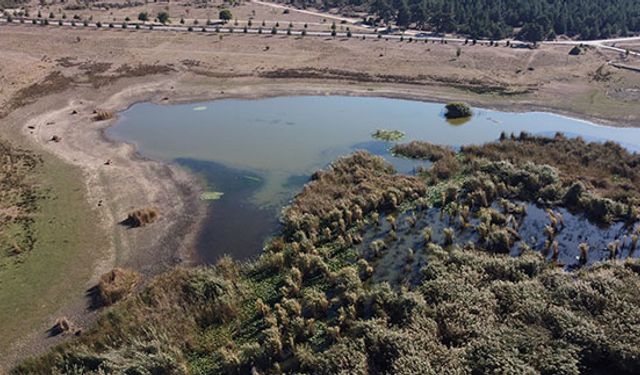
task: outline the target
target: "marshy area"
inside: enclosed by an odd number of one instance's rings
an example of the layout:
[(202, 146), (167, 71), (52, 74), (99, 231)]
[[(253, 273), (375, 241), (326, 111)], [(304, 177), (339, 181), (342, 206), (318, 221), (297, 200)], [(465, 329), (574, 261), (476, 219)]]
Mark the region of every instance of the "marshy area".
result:
[[(216, 246), (239, 247), (237, 259), (219, 254), (210, 258), (211, 266), (179, 269), (158, 276), (140, 292), (134, 292), (136, 277), (121, 271), (107, 275), (98, 295), (110, 305), (94, 327), (45, 355), (22, 363), (15, 373), (37, 373), (43, 370), (126, 373), (131, 371), (202, 374), (283, 373), (489, 373), (506, 371), (573, 374), (601, 372), (638, 373), (640, 353), (640, 266), (637, 260), (640, 156), (631, 151), (638, 130), (604, 128), (556, 116), (538, 114), (537, 136), (509, 127), (508, 117), (527, 119), (527, 114), (504, 114), (474, 109), (474, 117), (462, 127), (445, 122), (441, 105), (426, 105), (432, 116), (427, 119), (415, 111), (425, 103), (391, 101), (385, 112), (401, 117), (391, 131), (390, 119), (378, 118), (369, 105), (384, 106), (385, 99), (339, 98), (292, 98), (315, 110), (315, 123), (304, 129), (297, 121), (274, 122), (261, 111), (219, 111), (247, 104), (282, 115), (272, 101), (216, 101), (215, 125), (192, 128), (180, 116), (136, 126), (136, 106), (111, 133), (137, 143), (143, 154), (177, 162), (203, 177), (208, 187), (201, 198), (212, 207), (208, 230), (220, 237), (208, 239)], [(344, 113), (340, 104), (347, 99), (371, 109)], [(201, 113), (212, 108), (208, 105), (176, 107), (184, 114)], [(325, 114), (347, 116), (351, 121), (329, 121)], [(572, 136), (547, 131), (564, 127), (573, 130)], [(284, 203), (278, 223), (269, 222)], [(232, 120), (241, 117), (254, 119), (243, 124)], [(475, 134), (475, 141), (463, 142), (468, 133)], [(446, 139), (440, 144), (416, 139)], [(260, 205), (261, 199), (272, 200), (273, 205)], [(143, 104), (141, 111), (159, 108)], [(201, 251), (220, 251), (202, 246)]]
[[(435, 160), (423, 157), (405, 158), (392, 147), (415, 140), (427, 140), (434, 144), (451, 146), (450, 153), (461, 147), (498, 140), (502, 131), (517, 133), (526, 130), (534, 134), (553, 135), (558, 130), (570, 137), (578, 135), (587, 140), (619, 142), (632, 151), (640, 148), (640, 133), (637, 129), (604, 127), (565, 117), (544, 113), (509, 113), (476, 108), (471, 118), (447, 119), (445, 105), (398, 99), (332, 96), (302, 96), (249, 100), (229, 99), (193, 104), (170, 105), (138, 104), (123, 112), (119, 121), (106, 132), (112, 139), (134, 143), (143, 156), (179, 164), (202, 177), (205, 191), (215, 195), (215, 199), (204, 199), (202, 203), (209, 207), (209, 214), (198, 241), (198, 254), (203, 263), (213, 263), (226, 253), (237, 259), (251, 259), (261, 252), (265, 239), (277, 233), (280, 212), (309, 179), (313, 172), (326, 166), (337, 158), (360, 149), (382, 156), (401, 173), (412, 174), (431, 165)], [(435, 166), (440, 170), (445, 165), (444, 160)]]
[(502, 135), (496, 142), (452, 150), (446, 146), (418, 143), (395, 150), (421, 150), (420, 157), (433, 162), (413, 175), (398, 173), (391, 163), (366, 151), (355, 152), (316, 172), (282, 213), (282, 227), (255, 261), (237, 262), (226, 256), (210, 267), (176, 270), (158, 277), (139, 294), (115, 303), (89, 332), (42, 357), (26, 361), (15, 373), (53, 369), (92, 372), (156, 371), (193, 374), (292, 373), (491, 373), (509, 371), (550, 374), (611, 373), (631, 374), (638, 372), (640, 353), (640, 266), (633, 256), (637, 244), (638, 192), (627, 187), (636, 182), (639, 156), (612, 142), (594, 143), (558, 134), (551, 138), (527, 135)]

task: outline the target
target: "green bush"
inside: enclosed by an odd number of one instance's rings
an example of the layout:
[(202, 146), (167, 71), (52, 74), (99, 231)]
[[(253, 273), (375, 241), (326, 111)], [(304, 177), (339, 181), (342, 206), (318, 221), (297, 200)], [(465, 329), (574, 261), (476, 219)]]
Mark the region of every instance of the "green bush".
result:
[(449, 103), (445, 106), (446, 113), (445, 111), (445, 116), (449, 119), (465, 118), (473, 115), (471, 108), (467, 104), (459, 102), (453, 102)]

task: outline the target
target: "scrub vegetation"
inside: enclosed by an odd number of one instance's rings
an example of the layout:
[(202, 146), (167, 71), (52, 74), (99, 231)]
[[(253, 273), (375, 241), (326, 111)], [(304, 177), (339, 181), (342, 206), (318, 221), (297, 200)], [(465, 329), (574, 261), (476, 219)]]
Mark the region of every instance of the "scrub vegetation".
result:
[(38, 197), (41, 192), (37, 187), (31, 175), (41, 162), (40, 158), (31, 152), (15, 147), (4, 141), (0, 141), (0, 256), (0, 269), (8, 263), (16, 262), (31, 251), (35, 242), (35, 238), (33, 228), (34, 216), (38, 210)]
[(157, 220), (159, 216), (158, 211), (154, 208), (148, 207), (133, 211), (129, 213), (126, 219), (121, 223), (132, 228), (141, 227), (151, 224)]
[[(583, 373), (636, 373), (640, 367), (640, 265), (631, 257), (637, 240), (636, 190), (619, 197), (614, 186), (607, 189), (594, 184), (598, 175), (588, 159), (591, 147), (618, 157), (618, 165), (629, 163), (636, 157), (611, 144), (595, 144), (559, 136), (548, 140), (524, 135), (483, 146), (464, 148), (457, 154), (429, 145), (419, 157), (428, 159), (437, 149), (446, 154), (417, 176), (398, 175), (385, 160), (361, 151), (336, 161), (327, 169), (316, 173), (282, 215), (282, 233), (268, 241), (261, 256), (253, 262), (239, 263), (225, 257), (213, 267), (175, 270), (154, 279), (144, 290), (109, 306), (92, 329), (41, 357), (25, 361), (14, 373), (153, 373), (234, 374), (259, 373), (368, 374), (508, 373), (578, 374)], [(560, 262), (558, 240), (566, 227), (563, 209), (603, 226), (624, 225), (619, 239), (612, 242), (606, 260), (591, 262), (581, 260), (594, 254), (588, 239), (573, 251), (580, 260), (570, 268)], [(519, 237), (519, 229), (533, 206), (546, 211), (548, 223), (541, 231), (542, 245)], [(574, 152), (562, 154), (566, 162), (581, 164), (588, 179), (580, 182), (558, 164), (543, 159), (531, 160), (523, 155), (549, 154), (554, 147), (570, 147)], [(497, 149), (504, 151), (503, 160), (493, 160)], [(422, 149), (415, 143), (410, 149)]]
[(473, 113), (469, 105), (464, 103), (456, 102), (448, 103), (445, 108), (446, 109), (445, 116), (448, 119), (455, 119), (471, 117)]
[(395, 145), (392, 149), (392, 153), (397, 156), (401, 156), (414, 159), (419, 159), (428, 160), (432, 162), (435, 162), (446, 157), (451, 157), (455, 155), (453, 150), (447, 147), (433, 144), (427, 142), (413, 141), (408, 143)]

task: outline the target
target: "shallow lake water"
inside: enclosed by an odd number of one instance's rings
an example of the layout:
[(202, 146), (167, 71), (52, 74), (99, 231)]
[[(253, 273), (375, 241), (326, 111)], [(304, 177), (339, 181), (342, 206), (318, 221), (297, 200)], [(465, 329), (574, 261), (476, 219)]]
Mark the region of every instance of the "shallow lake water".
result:
[(399, 130), (407, 134), (401, 141), (421, 140), (453, 146), (482, 143), (496, 140), (502, 131), (519, 134), (522, 130), (532, 134), (551, 135), (559, 132), (593, 141), (613, 140), (634, 151), (640, 150), (640, 129), (606, 127), (571, 118), (540, 112), (514, 113), (474, 108), (474, 117), (466, 122), (453, 124), (443, 117), (444, 104), (384, 98), (331, 96), (304, 96), (300, 97), (283, 97), (254, 100), (229, 99), (195, 104), (165, 105), (138, 103), (122, 113), (118, 122), (106, 131), (111, 138), (136, 144), (142, 156), (178, 163), (201, 175), (206, 182), (208, 191), (224, 193), (216, 200), (203, 200), (210, 208), (210, 214), (200, 236), (199, 251), (203, 262), (213, 262), (225, 253), (243, 259), (259, 253), (263, 242), (277, 227), (277, 215), (313, 172), (340, 156), (362, 148), (386, 158), (401, 172), (410, 173), (420, 163), (391, 156), (388, 151), (392, 143), (374, 140), (370, 135), (377, 129)]

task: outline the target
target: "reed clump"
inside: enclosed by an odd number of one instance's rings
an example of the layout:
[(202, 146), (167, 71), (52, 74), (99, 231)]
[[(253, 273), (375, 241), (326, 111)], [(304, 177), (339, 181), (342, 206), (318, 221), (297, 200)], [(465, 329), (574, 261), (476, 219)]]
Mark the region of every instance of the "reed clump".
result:
[(118, 268), (114, 268), (114, 269), (102, 275), (96, 287), (97, 304), (101, 306), (108, 306), (113, 304), (131, 294), (140, 283), (141, 282), (141, 278), (140, 274), (133, 270)]
[(114, 114), (112, 112), (104, 110), (96, 110), (95, 113), (94, 118), (93, 116), (94, 121), (105, 121), (113, 118), (114, 116)]
[(394, 145), (391, 150), (393, 154), (413, 159), (419, 159), (428, 160), (432, 162), (435, 162), (447, 156), (454, 156), (455, 152), (449, 147), (437, 145), (428, 142), (418, 141), (414, 141), (407, 143)]
[(154, 208), (149, 207), (140, 209), (130, 212), (126, 218), (123, 223), (133, 228), (139, 227), (143, 227), (156, 221), (159, 217), (159, 212)]

